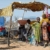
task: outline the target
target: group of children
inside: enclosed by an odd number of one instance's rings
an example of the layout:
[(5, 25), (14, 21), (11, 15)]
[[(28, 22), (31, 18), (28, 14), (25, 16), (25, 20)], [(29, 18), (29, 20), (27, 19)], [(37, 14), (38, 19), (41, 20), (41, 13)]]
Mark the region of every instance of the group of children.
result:
[[(30, 25), (30, 20), (27, 20), (27, 24), (25, 24), (25, 26), (23, 28), (24, 32), (22, 31), (20, 31), (20, 33), (23, 32), (22, 35), (22, 37), (23, 35), (22, 40), (24, 37), (27, 43), (29, 40), (30, 44), (35, 45), (37, 45), (38, 47), (39, 43), (43, 42), (44, 46), (45, 46), (49, 43), (50, 39), (50, 16), (47, 18), (45, 14), (43, 14), (42, 19), (41, 21), (39, 17), (37, 17), (37, 21)], [(20, 30), (22, 30), (21, 28)], [(20, 34), (20, 36), (21, 36), (21, 35)]]
[[(44, 13), (42, 17), (43, 18), (40, 22), (40, 18), (38, 17), (37, 16), (37, 21), (31, 25), (33, 30), (33, 35), (30, 37), (35, 36), (35, 43), (36, 41), (35, 45), (37, 45), (41, 42), (43, 42), (44, 46), (48, 45), (50, 40), (50, 17), (49, 15), (48, 19)], [(30, 42), (33, 43), (33, 42), (34, 41)], [(35, 30), (35, 31), (34, 32), (34, 30)], [(33, 38), (33, 40), (34, 40), (34, 39)]]

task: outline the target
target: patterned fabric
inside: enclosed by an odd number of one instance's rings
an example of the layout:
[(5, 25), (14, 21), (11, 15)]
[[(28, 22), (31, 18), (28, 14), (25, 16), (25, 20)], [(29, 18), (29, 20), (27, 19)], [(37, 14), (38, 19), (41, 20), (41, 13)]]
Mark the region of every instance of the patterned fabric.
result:
[(48, 18), (44, 19), (43, 18), (40, 22), (40, 24), (41, 26), (43, 22), (48, 22)]
[[(44, 21), (42, 24), (42, 30), (43, 40), (47, 41), (48, 40), (48, 36), (47, 27), (47, 23), (46, 25), (47, 21), (46, 23)], [(43, 26), (43, 24), (44, 24), (44, 25)]]
[(35, 37), (34, 32), (35, 34), (34, 30), (33, 28), (30, 40), (30, 44), (35, 45), (36, 43)]
[(35, 35), (34, 33), (35, 37), (35, 40), (39, 42), (40, 42), (40, 29), (41, 31), (40, 27), (40, 23), (36, 22), (33, 24), (32, 23), (32, 27), (35, 28)]
[(46, 28), (42, 28), (43, 40), (46, 40), (44, 41), (48, 40), (48, 37), (47, 28), (45, 27)]

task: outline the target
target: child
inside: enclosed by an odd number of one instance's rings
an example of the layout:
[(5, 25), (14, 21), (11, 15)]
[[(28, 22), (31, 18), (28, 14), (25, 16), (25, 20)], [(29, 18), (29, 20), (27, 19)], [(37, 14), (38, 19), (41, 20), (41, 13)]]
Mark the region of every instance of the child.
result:
[(40, 29), (41, 31), (40, 26), (40, 19), (41, 18), (37, 17), (37, 22), (33, 23), (32, 26), (33, 27), (35, 28), (35, 32), (34, 36), (35, 35), (36, 44), (38, 47), (38, 45), (40, 41)]
[(28, 39), (31, 34), (31, 27), (30, 22), (31, 22), (28, 18), (26, 25), (25, 23), (26, 34), (25, 38), (26, 36), (26, 42), (28, 42)]
[(35, 37), (34, 32), (35, 34), (35, 29), (33, 27), (32, 33), (30, 39), (30, 43), (31, 45), (35, 45), (36, 44)]

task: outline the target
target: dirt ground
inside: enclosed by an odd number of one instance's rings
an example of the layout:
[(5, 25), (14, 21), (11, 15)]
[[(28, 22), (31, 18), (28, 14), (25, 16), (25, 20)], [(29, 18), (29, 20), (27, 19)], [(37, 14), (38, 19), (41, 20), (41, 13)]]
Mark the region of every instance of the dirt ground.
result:
[[(6, 42), (4, 42), (4, 41), (7, 41), (5, 40), (3, 41), (3, 39), (1, 40), (1, 38), (0, 38), (0, 50), (50, 50), (50, 46), (48, 46), (44, 48), (43, 46), (34, 46), (29, 44), (29, 43), (23, 42), (22, 41), (18, 41), (16, 40), (16, 42), (14, 40), (10, 40), (12, 42), (10, 43), (10, 47), (8, 48), (8, 45), (6, 44)], [(2, 41), (4, 42), (4, 44), (3, 43), (1, 44)]]
[[(13, 48), (12, 50), (43, 50), (41, 49), (46, 50), (50, 50), (50, 47), (49, 46), (45, 48), (42, 46), (33, 46), (27, 43), (22, 42), (18, 42), (17, 44), (16, 42), (17, 48)], [(12, 45), (13, 45), (13, 44), (12, 43)], [(14, 43), (14, 45), (15, 45), (15, 44)]]

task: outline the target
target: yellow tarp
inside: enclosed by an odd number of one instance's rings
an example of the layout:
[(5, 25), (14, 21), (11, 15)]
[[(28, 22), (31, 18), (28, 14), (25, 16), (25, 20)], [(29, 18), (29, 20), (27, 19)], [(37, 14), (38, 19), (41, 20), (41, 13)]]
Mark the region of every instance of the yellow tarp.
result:
[(0, 10), (0, 16), (12, 16), (12, 5), (9, 6), (5, 8), (1, 9)]

